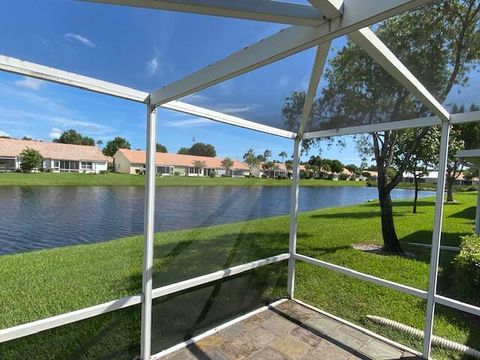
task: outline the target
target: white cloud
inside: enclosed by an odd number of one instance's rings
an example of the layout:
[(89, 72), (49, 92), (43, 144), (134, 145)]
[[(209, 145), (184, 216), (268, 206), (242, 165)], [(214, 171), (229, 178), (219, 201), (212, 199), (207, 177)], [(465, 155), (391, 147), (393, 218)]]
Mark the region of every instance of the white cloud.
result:
[(75, 40), (79, 42), (88, 47), (95, 48), (96, 46), (92, 41), (85, 37), (79, 34), (73, 33), (66, 33), (64, 36), (66, 39)]
[(62, 130), (57, 128), (52, 128), (51, 132), (49, 133), (49, 137), (52, 139), (57, 139), (61, 136), (62, 132)]
[(80, 120), (76, 120), (68, 118), (62, 117), (50, 117), (50, 120), (53, 122), (63, 126), (64, 127), (79, 127), (84, 129), (85, 130), (93, 132), (102, 132), (110, 129), (106, 126), (98, 123), (88, 121)]
[(214, 122), (211, 120), (200, 118), (191, 118), (189, 119), (183, 120), (171, 121), (164, 123), (166, 127), (192, 127), (205, 126), (212, 125)]
[(247, 105), (243, 106), (234, 107), (236, 106), (227, 107), (224, 107), (218, 110), (220, 112), (230, 114), (242, 113), (245, 112), (258, 108), (258, 106), (256, 105)]
[(10, 137), (8, 136), (10, 136), (9, 133), (6, 132), (2, 130), (0, 130), (0, 136)]
[(44, 81), (29, 77), (23, 77), (22, 79), (15, 81), (15, 85), (33, 90), (37, 90), (42, 86), (44, 85)]
[(158, 60), (159, 55), (158, 51), (155, 47), (154, 49), (154, 55), (151, 59), (147, 61), (145, 68), (146, 68), (147, 76), (151, 77), (152, 76), (157, 73), (159, 66), (159, 58)]

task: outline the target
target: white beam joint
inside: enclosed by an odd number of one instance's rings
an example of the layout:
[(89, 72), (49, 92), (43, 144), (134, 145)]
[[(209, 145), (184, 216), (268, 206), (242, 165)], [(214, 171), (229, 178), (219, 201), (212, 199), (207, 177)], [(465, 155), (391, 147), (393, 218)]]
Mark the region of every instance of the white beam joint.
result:
[(225, 58), (186, 77), (170, 84), (151, 93), (151, 102), (155, 105), (161, 105), (167, 102), (178, 99), (201, 90), (276, 61), (322, 43), (347, 34), (351, 32), (427, 3), (432, 0), (387, 0), (379, 2), (378, 0), (345, 0), (345, 11), (343, 17), (327, 21), (316, 27), (292, 26)]
[(332, 19), (338, 17), (342, 15), (344, 3), (343, 0), (308, 0), (314, 7), (323, 13), (324, 13), (325, 17)]

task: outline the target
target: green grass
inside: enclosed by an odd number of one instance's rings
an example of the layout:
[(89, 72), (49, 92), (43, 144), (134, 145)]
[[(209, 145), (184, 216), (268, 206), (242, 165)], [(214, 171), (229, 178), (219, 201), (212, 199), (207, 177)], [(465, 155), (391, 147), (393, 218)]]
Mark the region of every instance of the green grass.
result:
[[(144, 186), (145, 180), (145, 176), (114, 173), (103, 175), (76, 173), (0, 173), (0, 186)], [(199, 177), (171, 176), (173, 177), (157, 177), (157, 185), (162, 186), (213, 186), (217, 185), (226, 186), (291, 186), (291, 180), (287, 179), (282, 180), (274, 179), (242, 178), (235, 178), (221, 177), (215, 178), (203, 177)], [(366, 182), (321, 180), (315, 179), (301, 180), (301, 186), (366, 186)]]
[[(96, 244), (52, 249), (0, 257), (0, 329), (26, 322), (139, 293), (141, 285), (142, 236), (137, 236)], [(411, 201), (399, 201), (395, 203), (396, 228), (405, 248), (415, 256), (410, 258), (361, 252), (352, 248), (351, 243), (381, 244), (378, 204), (374, 203), (306, 212), (299, 215), (298, 252), (360, 271), (421, 289), (427, 289), (429, 268), (429, 250), (406, 245), (407, 241), (430, 243), (434, 208), (433, 198), (420, 200), (417, 214), (411, 214)], [(190, 230), (155, 234), (154, 287), (160, 286), (287, 251), (289, 222), (286, 216)], [(300, 262), (297, 268), (296, 297), (320, 308), (415, 348), (421, 348), (421, 342), (403, 334), (377, 326), (365, 318), (368, 314), (386, 317), (422, 329), (426, 303), (420, 299)], [(230, 281), (222, 282), (158, 301), (154, 315), (154, 329), (162, 340), (162, 347), (179, 341), (183, 333), (198, 333), (222, 318), (235, 316), (234, 308), (247, 310), (256, 300), (268, 301), (285, 295), (285, 263), (282, 269), (274, 266), (262, 268)], [(16, 341), (0, 345), (0, 359), (22, 358), (30, 351), (37, 351), (37, 358), (96, 358), (129, 358), (138, 351), (139, 312), (138, 308), (113, 313)], [(437, 306), (435, 334), (480, 348), (480, 321), (474, 317)], [(459, 236), (472, 232), (476, 192), (456, 194), (459, 205), (446, 205), (442, 238), (444, 245), (459, 245)], [(439, 293), (461, 299), (461, 294), (453, 294), (451, 272), (452, 253), (443, 253), (440, 262)], [(442, 359), (461, 358), (457, 353), (436, 348), (434, 356)], [(178, 330), (176, 334), (169, 333), (172, 327)]]

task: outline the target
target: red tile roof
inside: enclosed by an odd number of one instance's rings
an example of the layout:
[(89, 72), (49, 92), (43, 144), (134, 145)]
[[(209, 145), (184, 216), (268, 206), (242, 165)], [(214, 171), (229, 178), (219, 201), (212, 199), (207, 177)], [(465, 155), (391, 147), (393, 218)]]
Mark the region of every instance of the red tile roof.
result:
[(27, 147), (32, 148), (40, 152), (43, 157), (47, 159), (85, 161), (102, 162), (106, 162), (107, 158), (98, 147), (94, 146), (77, 145), (26, 140), (9, 139), (5, 138), (0, 138), (0, 156), (7, 157), (17, 157)]
[[(186, 155), (167, 153), (160, 153), (156, 152), (156, 165), (192, 167), (194, 161), (204, 161), (206, 165), (206, 168), (221, 169), (225, 168), (221, 164), (222, 158), (214, 157), (216, 158), (202, 156)], [(146, 151), (135, 150), (119, 149), (118, 152), (122, 153), (129, 161), (130, 163), (137, 164), (146, 164)], [(233, 160), (234, 164), (232, 169), (245, 170), (245, 171), (249, 170), (249, 166), (241, 161)]]

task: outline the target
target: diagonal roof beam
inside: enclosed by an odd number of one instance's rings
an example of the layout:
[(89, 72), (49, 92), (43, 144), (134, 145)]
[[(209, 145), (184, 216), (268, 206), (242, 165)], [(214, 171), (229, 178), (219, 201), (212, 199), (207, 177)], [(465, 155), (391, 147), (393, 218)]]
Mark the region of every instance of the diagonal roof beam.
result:
[(375, 0), (345, 0), (345, 11), (342, 17), (328, 21), (317, 27), (308, 27), (292, 26), (225, 58), (186, 77), (151, 93), (151, 101), (153, 105), (159, 105), (188, 95), (221, 82), (271, 63), (319, 44), (333, 39), (400, 13), (427, 3), (433, 0), (385, 0), (381, 1)]
[(253, 20), (304, 26), (317, 26), (323, 19), (322, 14), (315, 8), (309, 5), (295, 4), (269, 0), (161, 0), (82, 0), (84, 1), (128, 6), (182, 12)]
[(294, 139), (298, 136), (296, 133), (289, 131), (251, 121), (235, 116), (230, 115), (216, 111), (193, 105), (183, 102), (174, 100), (160, 106), (164, 108), (196, 116), (231, 125), (252, 130), (290, 139)]
[(449, 113), (422, 84), (408, 69), (368, 27), (349, 34), (349, 37), (369, 55), (380, 65), (394, 78), (399, 82), (414, 95), (437, 116), (443, 121), (448, 121), (450, 117)]
[(298, 131), (298, 137), (302, 138), (308, 123), (312, 117), (311, 111), (312, 112), (313, 103), (324, 67), (326, 62), (331, 44), (330, 40), (328, 42), (320, 44), (317, 49), (314, 63), (311, 75), (303, 109), (301, 117), (301, 122)]
[[(349, 37), (393, 77), (412, 93), (426, 106), (436, 115), (443, 120), (447, 120), (451, 117), (448, 112), (423, 85), (408, 69), (369, 28), (363, 28), (349, 34)], [(330, 17), (341, 15), (340, 0), (309, 0), (318, 10), (323, 12)], [(344, 10), (349, 11), (349, 7)]]

